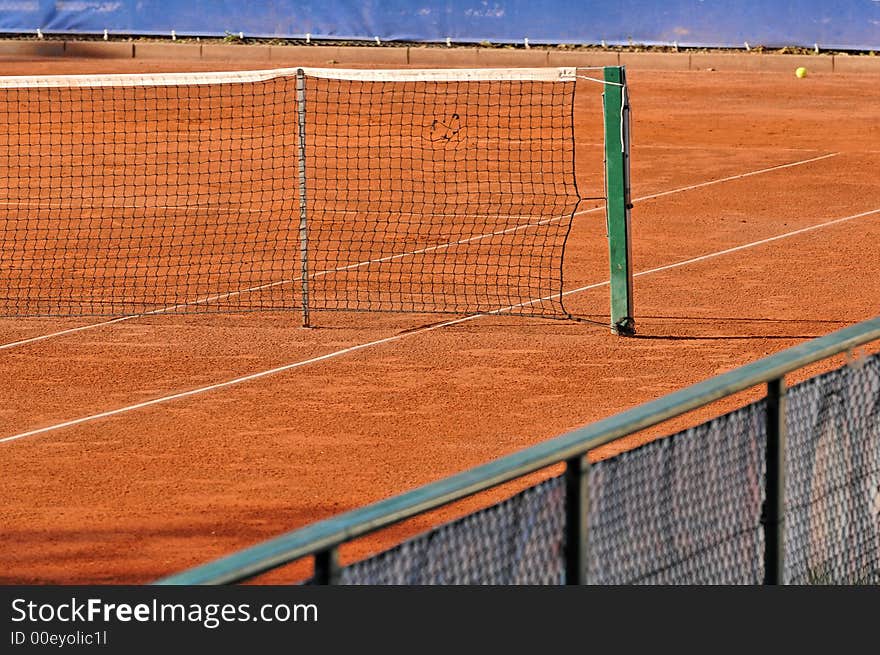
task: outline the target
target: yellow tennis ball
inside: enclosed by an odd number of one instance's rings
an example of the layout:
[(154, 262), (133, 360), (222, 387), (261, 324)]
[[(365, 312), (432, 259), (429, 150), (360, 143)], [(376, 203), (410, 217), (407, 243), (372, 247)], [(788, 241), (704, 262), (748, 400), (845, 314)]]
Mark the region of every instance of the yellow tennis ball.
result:
[(801, 78), (803, 78), (807, 76), (807, 69), (804, 67), (798, 67), (795, 72), (796, 77)]

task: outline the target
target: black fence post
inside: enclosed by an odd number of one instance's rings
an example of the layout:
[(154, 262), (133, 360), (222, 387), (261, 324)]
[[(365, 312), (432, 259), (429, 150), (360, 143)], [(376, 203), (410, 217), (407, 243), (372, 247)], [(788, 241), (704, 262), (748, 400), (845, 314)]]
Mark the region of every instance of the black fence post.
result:
[(333, 585), (338, 584), (340, 575), (340, 570), (338, 554), (338, 548), (334, 547), (329, 549), (316, 552), (314, 556), (314, 583), (318, 585)]
[(566, 462), (565, 480), (566, 494), (565, 581), (567, 585), (584, 585), (588, 583), (587, 572), (587, 553), (588, 531), (587, 521), (588, 499), (588, 478), (589, 464), (586, 455), (570, 458)]
[(784, 377), (780, 377), (767, 382), (766, 413), (766, 487), (762, 521), (765, 540), (764, 563), (764, 584), (771, 585), (784, 584), (784, 550), (786, 461), (785, 457), (787, 432), (786, 409), (786, 387)]

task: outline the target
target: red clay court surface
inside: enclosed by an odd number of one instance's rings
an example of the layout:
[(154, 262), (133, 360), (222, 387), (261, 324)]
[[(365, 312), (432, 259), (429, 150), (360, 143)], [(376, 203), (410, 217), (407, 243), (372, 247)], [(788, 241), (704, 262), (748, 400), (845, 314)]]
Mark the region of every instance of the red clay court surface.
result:
[[(491, 316), (463, 320), (426, 315), (317, 313), (314, 330), (299, 330), (296, 315), (273, 313), (238, 315), (163, 315), (106, 323), (99, 319), (0, 319), (0, 482), (0, 583), (143, 583), (223, 555), (286, 531), (478, 465), (841, 327), (875, 316), (880, 308), (880, 147), (880, 80), (877, 75), (815, 74), (801, 81), (791, 73), (657, 72), (629, 71), (633, 113), (633, 222), (637, 339), (614, 338), (607, 327), (607, 252), (602, 212), (578, 215), (567, 247), (566, 286), (566, 305), (582, 322)], [(584, 196), (601, 171), (595, 89), (579, 91), (577, 160)], [(363, 540), (343, 551), (346, 559), (362, 556), (510, 493), (508, 487)], [(7, 62), (3, 74), (172, 71), (156, 61)], [(761, 394), (756, 389), (665, 426), (665, 432), (699, 421)], [(595, 455), (606, 457), (664, 432), (656, 430), (614, 444)], [(303, 577), (303, 567), (265, 578), (275, 582)], [(194, 64), (187, 69), (224, 69), (229, 65)]]

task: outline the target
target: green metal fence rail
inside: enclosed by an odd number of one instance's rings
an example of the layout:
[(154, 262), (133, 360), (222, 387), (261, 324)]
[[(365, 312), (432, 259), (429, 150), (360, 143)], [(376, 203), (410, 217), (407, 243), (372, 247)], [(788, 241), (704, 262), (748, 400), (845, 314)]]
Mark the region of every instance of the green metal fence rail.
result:
[(766, 584), (780, 584), (784, 568), (782, 543), (784, 526), (783, 493), (785, 486), (786, 392), (785, 375), (805, 366), (880, 339), (880, 316), (797, 346), (519, 452), (403, 494), (299, 529), (217, 560), (157, 581), (164, 585), (225, 584), (243, 581), (301, 558), (314, 556), (316, 584), (334, 584), (339, 576), (338, 549), (341, 544), (561, 462), (566, 462), (566, 583), (575, 584), (586, 583), (586, 547), (589, 536), (586, 524), (588, 453), (598, 447), (749, 388), (767, 384), (767, 468), (764, 511), (762, 521), (765, 542), (764, 565)]

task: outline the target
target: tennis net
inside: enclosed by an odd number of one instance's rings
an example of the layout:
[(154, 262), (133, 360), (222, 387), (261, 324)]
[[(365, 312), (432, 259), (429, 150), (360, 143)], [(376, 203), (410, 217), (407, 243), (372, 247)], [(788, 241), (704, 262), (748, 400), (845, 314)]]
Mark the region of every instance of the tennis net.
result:
[(579, 202), (574, 169), (574, 68), (370, 71), (319, 69), (151, 75), (0, 77), (0, 314), (8, 316), (60, 316), (273, 310), (319, 310), (351, 310), (473, 313), (498, 311), (545, 316), (566, 315), (562, 300), (563, 255), (570, 224)]

